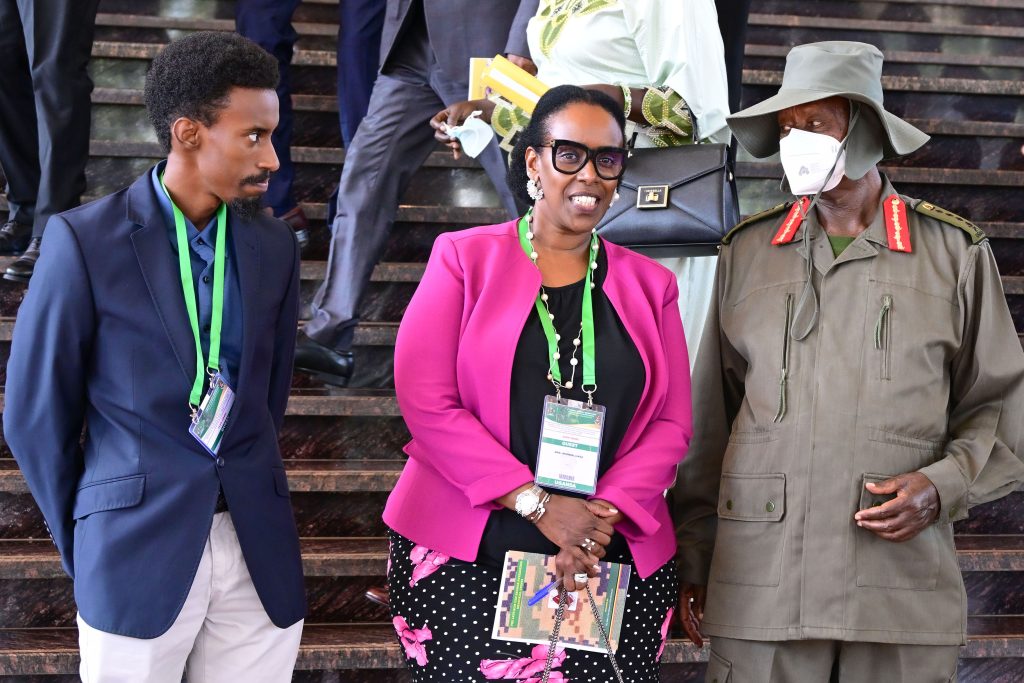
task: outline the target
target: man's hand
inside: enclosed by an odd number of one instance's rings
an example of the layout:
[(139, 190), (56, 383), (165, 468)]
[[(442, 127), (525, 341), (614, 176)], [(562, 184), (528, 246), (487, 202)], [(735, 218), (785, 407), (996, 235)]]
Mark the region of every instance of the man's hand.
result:
[(505, 56), (510, 62), (532, 75), (536, 76), (538, 70), (536, 65), (530, 58), (510, 53)]
[(866, 489), (873, 494), (897, 494), (895, 498), (881, 505), (857, 512), (854, 517), (857, 525), (874, 533), (883, 539), (895, 542), (903, 542), (912, 539), (937, 518), (940, 506), (939, 496), (935, 487), (925, 474), (918, 472), (913, 472), (897, 476), (879, 483), (866, 483)]
[(706, 586), (683, 582), (680, 587), (679, 606), (677, 613), (682, 627), (688, 638), (698, 647), (703, 647), (703, 640), (699, 630), (704, 614), (704, 610), (706, 595)]
[(435, 139), (451, 148), (454, 159), (460, 159), (461, 146), (458, 140), (448, 135), (448, 127), (462, 125), (469, 116), (475, 111), (481, 111), (480, 119), (489, 124), (494, 108), (494, 103), (487, 99), (458, 102), (437, 113), (429, 122), (430, 126), (435, 130)]

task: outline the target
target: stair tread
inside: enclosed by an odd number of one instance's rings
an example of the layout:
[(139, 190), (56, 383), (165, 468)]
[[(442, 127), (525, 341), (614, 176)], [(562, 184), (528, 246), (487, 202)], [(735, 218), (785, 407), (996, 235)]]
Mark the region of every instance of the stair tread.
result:
[[(314, 670), (371, 668), (380, 669), (405, 667), (405, 659), (397, 642), (394, 629), (390, 624), (305, 624), (296, 665), (296, 670)], [(40, 628), (36, 629), (0, 629), (0, 675), (71, 674), (77, 672), (78, 658), (77, 628)], [(1024, 617), (1016, 616), (1002, 617), (983, 616), (967, 618), (968, 644), (960, 653), (965, 658), (988, 657), (1018, 658), (1024, 655)], [(709, 645), (699, 648), (679, 637), (671, 637), (668, 642), (661, 663), (683, 663), (707, 661)]]
[[(843, 18), (843, 29), (872, 32), (941, 34), (1014, 38), (1024, 38), (1024, 30), (1011, 26), (993, 26), (981, 24), (949, 24), (919, 21), (897, 23), (881, 20)], [(121, 27), (196, 30), (235, 31), (235, 20), (201, 17), (174, 17), (146, 14), (128, 14), (100, 12), (95, 19), (98, 27)], [(751, 13), (749, 17), (749, 25), (785, 28), (796, 28), (800, 27), (833, 29), (837, 28), (835, 17), (801, 15), (797, 14)], [(312, 22), (293, 22), (293, 26), (300, 37), (317, 36), (332, 37), (337, 35), (337, 26), (328, 23)]]
[[(299, 540), (306, 576), (369, 576), (384, 575), (388, 551), (388, 539), (383, 537), (307, 537)], [(999, 535), (966, 535), (956, 537), (957, 552), (961, 570), (967, 572), (998, 571), (1024, 571), (1024, 535), (1005, 536)], [(53, 578), (64, 578), (58, 555), (51, 541), (47, 539), (13, 539), (0, 541), (0, 579)]]
[[(289, 488), (292, 492), (388, 492), (392, 490), (404, 465), (404, 460), (347, 460), (343, 459), (321, 460), (284, 459), (284, 466), (288, 476)], [(27, 493), (28, 488), (15, 460), (11, 458), (0, 458), (0, 493)]]

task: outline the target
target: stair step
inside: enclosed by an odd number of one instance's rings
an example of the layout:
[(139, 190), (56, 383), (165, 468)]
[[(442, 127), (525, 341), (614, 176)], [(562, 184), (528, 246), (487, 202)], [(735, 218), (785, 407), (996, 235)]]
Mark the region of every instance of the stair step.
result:
[[(305, 576), (329, 577), (350, 576), (384, 576), (388, 552), (387, 538), (350, 538), (304, 538), (300, 541)], [(1024, 572), (1024, 536), (980, 535), (956, 536), (957, 554), (961, 570), (965, 572)], [(50, 540), (0, 540), (0, 579), (28, 579), (65, 578), (56, 550)]]
[[(386, 568), (388, 543), (386, 538), (304, 538), (300, 539), (304, 573), (306, 577), (383, 576)], [(31, 579), (66, 578), (54, 545), (47, 539), (37, 540), (0, 540), (0, 579)]]
[[(315, 460), (285, 459), (284, 464), (288, 477), (290, 491), (294, 493), (327, 492), (333, 493), (342, 492), (391, 492), (404, 466), (404, 460)], [(11, 458), (0, 458), (0, 493), (22, 494), (29, 491), (15, 460)]]
[[(945, 52), (884, 50), (884, 67), (896, 64), (962, 66), (1024, 68), (1024, 57), (1008, 55), (980, 54), (957, 54)], [(792, 46), (780, 45), (749, 44), (745, 48), (745, 57), (785, 59)]]
[[(947, 24), (927, 22), (910, 22), (906, 21), (894, 22), (882, 20), (858, 19), (827, 17), (775, 14), (752, 13), (749, 16), (748, 25), (753, 26), (762, 26), (780, 29), (809, 28), (866, 32), (891, 33), (932, 34), (955, 36), (976, 36), (986, 38), (1004, 38), (1019, 39), (1024, 38), (1024, 28), (1015, 26), (994, 26), (963, 24)], [(876, 42), (867, 37), (866, 42)], [(780, 35), (786, 34), (780, 30)]]
[[(396, 640), (394, 628), (389, 624), (305, 624), (295, 670), (397, 669), (405, 667), (405, 658)], [(0, 675), (52, 675), (77, 673), (78, 659), (77, 629), (73, 628), (0, 629)], [(1024, 658), (1024, 617), (983, 617), (968, 617), (968, 643), (961, 651), (961, 658)], [(675, 637), (669, 639), (661, 660), (663, 664), (707, 662), (709, 646), (699, 649), (688, 641)]]

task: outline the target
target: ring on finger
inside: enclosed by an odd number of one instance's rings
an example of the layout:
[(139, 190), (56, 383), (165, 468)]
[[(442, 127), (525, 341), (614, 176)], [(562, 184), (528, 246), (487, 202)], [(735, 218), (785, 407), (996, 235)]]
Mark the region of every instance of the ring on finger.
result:
[(583, 549), (589, 552), (593, 550), (596, 544), (592, 539), (588, 538), (584, 538), (580, 545)]
[(589, 576), (585, 573), (577, 573), (573, 575), (574, 582), (582, 584), (588, 582)]

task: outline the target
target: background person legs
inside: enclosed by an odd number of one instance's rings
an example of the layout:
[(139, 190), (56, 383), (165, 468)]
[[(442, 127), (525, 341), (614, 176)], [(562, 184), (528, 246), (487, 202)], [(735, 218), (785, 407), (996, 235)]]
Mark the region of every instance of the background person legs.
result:
[(339, 0), (339, 26), (337, 50), (337, 90), (340, 128), (345, 147), (349, 148), (360, 123), (367, 113), (372, 90), (379, 70), (381, 34), (384, 22), (386, 5), (386, 0)]
[[(85, 171), (89, 150), (92, 81), (87, 71), (92, 45), (98, 0), (18, 0), (17, 5), (31, 77), (37, 134), (38, 184), (32, 221), (32, 239), (24, 254), (7, 269), (4, 278), (26, 283), (32, 275), (45, 225), (51, 216), (78, 205), (86, 187)], [(15, 152), (10, 162), (1, 159), (9, 178), (17, 174), (25, 174), (19, 179), (16, 193), (26, 197), (29, 193), (24, 186), (34, 176), (34, 169), (15, 170), (19, 157), (31, 165), (31, 154), (23, 148)], [(5, 111), (0, 126), (9, 135), (29, 137), (31, 126), (10, 128), (30, 119), (27, 113), (8, 122)], [(16, 97), (23, 100), (25, 96), (24, 83), (22, 79)], [(4, 21), (4, 32), (13, 25)], [(9, 16), (9, 7), (3, 13)]]

